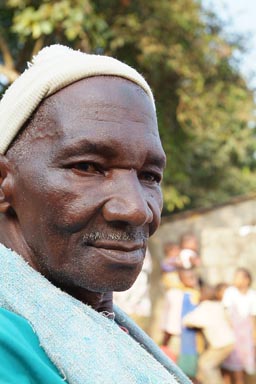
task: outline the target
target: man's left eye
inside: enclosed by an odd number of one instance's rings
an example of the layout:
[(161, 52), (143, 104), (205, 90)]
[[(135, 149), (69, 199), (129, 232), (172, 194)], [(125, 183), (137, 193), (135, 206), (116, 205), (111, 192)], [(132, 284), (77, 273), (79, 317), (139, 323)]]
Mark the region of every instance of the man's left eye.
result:
[(139, 176), (140, 179), (147, 182), (151, 183), (155, 183), (159, 184), (161, 181), (161, 176), (155, 173), (149, 172), (141, 172)]

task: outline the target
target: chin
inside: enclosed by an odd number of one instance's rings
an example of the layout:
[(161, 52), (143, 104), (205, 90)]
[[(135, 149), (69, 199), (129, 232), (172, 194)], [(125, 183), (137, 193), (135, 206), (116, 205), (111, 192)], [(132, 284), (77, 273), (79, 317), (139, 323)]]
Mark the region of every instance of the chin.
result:
[(132, 287), (136, 279), (131, 280), (133, 281), (121, 281), (117, 284), (115, 284), (115, 287), (111, 290), (114, 291), (119, 292), (128, 290), (129, 289)]
[(103, 285), (91, 285), (84, 288), (86, 288), (90, 291), (95, 292), (99, 292), (104, 293), (112, 291), (114, 292), (114, 291), (118, 292), (125, 291), (132, 287), (136, 279), (137, 278), (132, 278), (134, 279), (130, 279), (124, 280), (125, 279), (120, 280), (116, 280), (111, 282), (109, 282)]

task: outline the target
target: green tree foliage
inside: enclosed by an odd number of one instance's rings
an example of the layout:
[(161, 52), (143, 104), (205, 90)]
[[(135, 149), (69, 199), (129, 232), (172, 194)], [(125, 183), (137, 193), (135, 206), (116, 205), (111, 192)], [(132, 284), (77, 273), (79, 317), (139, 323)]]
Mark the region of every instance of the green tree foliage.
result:
[(62, 43), (88, 52), (101, 53), (114, 56), (137, 68), (146, 78), (153, 89), (157, 105), (160, 132), (168, 160), (163, 187), (165, 202), (165, 213), (177, 210), (223, 202), (232, 196), (250, 192), (256, 186), (254, 125), (253, 110), (253, 96), (240, 74), (234, 58), (236, 52), (243, 50), (243, 41), (238, 37), (226, 37), (223, 32), (223, 26), (214, 14), (203, 9), (200, 0), (95, 0), (56, 0), (52, 1), (20, 0), (0, 1), (0, 72), (12, 82), (28, 61), (41, 47), (54, 43)]

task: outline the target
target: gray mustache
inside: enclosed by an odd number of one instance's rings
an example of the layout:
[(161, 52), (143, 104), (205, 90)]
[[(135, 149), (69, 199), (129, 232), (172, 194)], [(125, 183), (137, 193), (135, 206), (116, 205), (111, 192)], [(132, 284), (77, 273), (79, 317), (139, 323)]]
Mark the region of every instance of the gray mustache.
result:
[(139, 241), (143, 240), (144, 241), (148, 240), (148, 236), (144, 233), (140, 232), (131, 233), (133, 232), (118, 232), (108, 233), (95, 231), (88, 234), (83, 235), (82, 237), (82, 241), (87, 244), (88, 243), (93, 243), (100, 240), (112, 240), (119, 241)]

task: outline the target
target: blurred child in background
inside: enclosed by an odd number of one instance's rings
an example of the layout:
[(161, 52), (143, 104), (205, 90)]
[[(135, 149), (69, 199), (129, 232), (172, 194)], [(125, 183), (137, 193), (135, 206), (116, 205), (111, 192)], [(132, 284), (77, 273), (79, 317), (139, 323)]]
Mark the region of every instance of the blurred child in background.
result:
[(250, 375), (255, 373), (255, 328), (256, 306), (256, 292), (250, 288), (252, 281), (251, 273), (246, 268), (238, 268), (235, 273), (233, 284), (225, 292), (223, 299), (224, 306), (227, 308), (230, 314), (233, 327), (235, 334), (235, 345), (234, 349), (230, 355), (225, 361), (223, 365), (225, 369), (225, 383), (245, 384), (245, 372)]
[(180, 246), (181, 250), (179, 256), (181, 266), (188, 269), (190, 268), (199, 266), (201, 262), (200, 259), (199, 252), (199, 248), (198, 241), (195, 235), (191, 233), (187, 233), (189, 234), (185, 234), (181, 237)]
[(227, 285), (223, 283), (224, 284), (219, 284), (215, 287), (205, 286), (201, 288), (201, 297), (199, 306), (194, 310), (185, 316), (183, 320), (183, 324), (188, 327), (201, 329), (205, 337), (207, 345), (206, 348), (199, 358), (198, 365), (198, 374), (197, 376), (201, 384), (222, 384), (224, 383), (220, 367), (222, 363), (228, 356), (231, 352), (234, 346), (235, 339), (228, 314), (223, 305), (222, 298)]
[(199, 288), (197, 275), (193, 269), (179, 269), (178, 274), (180, 281), (180, 287), (169, 289), (165, 295), (165, 299), (162, 322), (163, 338), (162, 345), (165, 352), (170, 341), (173, 336), (179, 336), (180, 340), (180, 346), (177, 357), (177, 363), (180, 367), (191, 379), (195, 380), (197, 368), (198, 353), (196, 339), (196, 331), (193, 329), (189, 329), (182, 324), (182, 320), (185, 315), (195, 309), (199, 301)]
[(168, 242), (164, 244), (164, 254), (165, 256), (161, 264), (162, 276), (162, 284), (165, 290), (167, 290), (173, 287), (178, 287), (180, 284), (180, 280), (177, 273), (177, 269), (180, 265), (179, 256), (181, 250), (179, 245), (173, 242)]

